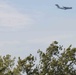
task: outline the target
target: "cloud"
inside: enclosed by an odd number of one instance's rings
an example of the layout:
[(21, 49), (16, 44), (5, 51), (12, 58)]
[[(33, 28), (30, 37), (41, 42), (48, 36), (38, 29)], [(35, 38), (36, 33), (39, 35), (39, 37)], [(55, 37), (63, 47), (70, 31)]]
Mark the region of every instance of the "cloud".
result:
[(30, 40), (27, 42), (34, 44), (32, 43), (36, 44), (39, 43), (40, 44), (44, 44), (52, 42), (56, 40), (56, 41), (70, 39), (68, 38), (73, 38), (75, 36), (71, 35), (67, 34), (68, 35), (54, 35), (43, 37), (39, 38), (35, 38), (31, 40)]
[(6, 46), (13, 46), (21, 44), (19, 43), (21, 42), (17, 41), (13, 40), (15, 41), (0, 41), (0, 47), (2, 47), (2, 48)]
[(0, 27), (4, 27), (17, 28), (23, 28), (21, 27), (32, 25), (30, 24), (34, 22), (31, 21), (33, 21), (27, 14), (23, 14), (18, 11), (18, 10), (14, 8), (10, 5), (6, 3), (2, 3), (4, 2), (0, 3)]

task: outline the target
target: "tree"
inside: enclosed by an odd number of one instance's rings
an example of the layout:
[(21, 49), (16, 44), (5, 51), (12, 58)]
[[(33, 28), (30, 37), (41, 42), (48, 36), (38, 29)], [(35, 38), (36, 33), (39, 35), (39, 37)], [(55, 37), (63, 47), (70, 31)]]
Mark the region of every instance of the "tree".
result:
[(63, 48), (63, 46), (57, 44), (59, 43), (56, 41), (54, 41), (46, 50), (46, 52), (44, 52), (40, 50), (38, 50), (39, 56), (39, 63), (36, 64), (35, 61), (36, 61), (36, 57), (31, 54), (23, 59), (22, 59), (19, 57), (16, 65), (15, 62), (15, 58), (11, 58), (11, 55), (7, 55), (2, 57), (0, 55), (0, 75), (23, 75), (21, 74), (30, 75), (76, 75), (76, 48), (72, 48), (71, 44), (68, 48)]

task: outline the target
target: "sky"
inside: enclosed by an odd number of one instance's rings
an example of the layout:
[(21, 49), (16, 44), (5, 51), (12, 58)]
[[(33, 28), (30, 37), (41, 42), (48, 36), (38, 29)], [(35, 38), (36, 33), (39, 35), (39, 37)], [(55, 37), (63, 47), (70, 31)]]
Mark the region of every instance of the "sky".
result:
[[(30, 54), (30, 53), (36, 56), (37, 54), (37, 50), (40, 49), (43, 51), (45, 51), (48, 46), (54, 41), (58, 41), (60, 45), (64, 45), (66, 47), (70, 45), (71, 43), (75, 48), (76, 46), (76, 14), (76, 1), (74, 0), (0, 0), (0, 55), (3, 55), (10, 54), (17, 57), (19, 56), (23, 58)], [(70, 10), (64, 10), (58, 9), (55, 5), (55, 4), (59, 4), (61, 6), (70, 6), (74, 9)]]

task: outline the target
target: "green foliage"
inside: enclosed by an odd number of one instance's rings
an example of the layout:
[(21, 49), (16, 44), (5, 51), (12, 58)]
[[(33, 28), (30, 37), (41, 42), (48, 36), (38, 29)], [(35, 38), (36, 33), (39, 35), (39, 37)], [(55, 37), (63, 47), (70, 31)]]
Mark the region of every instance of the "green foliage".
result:
[(76, 75), (76, 48), (72, 48), (71, 44), (68, 48), (64, 49), (66, 48), (62, 48), (64, 47), (57, 44), (59, 43), (56, 41), (54, 41), (46, 50), (45, 52), (44, 52), (40, 50), (38, 50), (39, 56), (39, 63), (36, 64), (36, 62), (35, 64), (36, 58), (31, 54), (25, 58), (23, 59), (22, 60), (19, 56), (17, 63), (15, 67), (15, 58), (11, 58), (11, 55), (7, 55), (2, 57), (1, 55), (0, 58), (0, 75), (24, 75), (22, 74), (29, 75)]

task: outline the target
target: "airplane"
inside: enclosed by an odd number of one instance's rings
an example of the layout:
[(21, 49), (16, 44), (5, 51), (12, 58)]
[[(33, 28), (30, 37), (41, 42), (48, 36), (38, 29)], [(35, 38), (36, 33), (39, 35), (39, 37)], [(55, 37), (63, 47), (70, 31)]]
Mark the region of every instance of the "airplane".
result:
[(68, 9), (72, 9), (72, 7), (63, 7), (65, 6), (61, 7), (57, 4), (54, 4), (60, 9), (67, 10)]

